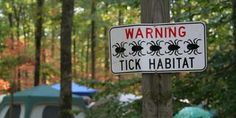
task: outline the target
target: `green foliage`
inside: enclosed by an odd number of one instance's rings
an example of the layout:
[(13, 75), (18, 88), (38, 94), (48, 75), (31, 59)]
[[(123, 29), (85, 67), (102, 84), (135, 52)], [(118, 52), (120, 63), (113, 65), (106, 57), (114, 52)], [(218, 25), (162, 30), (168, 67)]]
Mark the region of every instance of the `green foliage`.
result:
[(142, 114), (141, 109), (141, 100), (137, 100), (133, 102), (128, 104), (126, 103), (122, 103), (115, 98), (110, 98), (110, 99), (107, 103), (103, 105), (98, 108), (92, 108), (88, 113), (88, 118), (141, 118)]
[[(178, 22), (201, 21), (205, 22), (207, 29), (208, 57), (208, 67), (206, 71), (199, 73), (185, 73), (177, 74), (172, 78), (173, 84), (174, 114), (186, 106), (197, 105), (204, 103), (209, 108), (217, 111), (219, 117), (230, 118), (236, 116), (236, 68), (236, 56), (233, 37), (232, 10), (232, 4), (230, 0), (172, 0), (170, 5), (171, 11), (171, 22)], [(96, 80), (89, 80), (91, 58), (90, 53), (91, 44), (90, 39), (90, 31), (91, 19), (95, 19), (96, 23), (97, 47), (97, 72), (99, 76), (103, 77), (107, 74), (104, 68), (105, 58), (105, 50), (106, 46), (109, 42), (104, 30), (108, 30), (112, 26), (118, 25), (121, 19), (122, 24), (131, 24), (140, 23), (140, 0), (96, 0), (96, 6), (97, 10), (96, 15), (91, 15), (91, 0), (75, 0), (75, 7), (73, 27), (73, 40), (75, 40), (72, 51), (74, 52), (73, 61), (73, 69), (78, 73), (73, 79), (83, 84), (97, 88), (101, 91), (94, 97), (95, 101), (110, 95), (115, 96), (105, 105), (96, 109), (92, 109), (88, 113), (91, 118), (95, 117), (97, 118), (105, 116), (111, 118), (136, 118), (141, 117), (141, 99), (129, 104), (121, 104), (115, 97), (120, 93), (132, 93), (140, 95), (141, 89), (141, 80), (137, 77), (133, 79), (121, 79), (118, 81), (115, 76), (110, 76), (100, 82)], [(29, 60), (33, 61), (35, 48), (34, 43), (34, 26), (36, 17), (35, 0), (0, 0), (0, 52), (3, 52), (6, 47), (4, 41), (13, 34), (15, 40), (17, 30), (20, 31), (20, 39), (28, 42), (24, 54), (5, 57), (0, 57), (0, 78), (10, 80), (14, 77), (15, 67), (19, 65), (23, 64)], [(43, 62), (41, 66), (41, 74), (46, 76), (46, 78), (52, 78), (59, 75), (60, 46), (59, 48), (60, 29), (61, 7), (60, 0), (45, 0), (44, 13), (44, 36), (42, 42), (42, 48), (53, 54), (54, 52), (54, 57), (50, 55), (46, 57), (50, 62)], [(20, 17), (20, 29), (17, 29), (16, 18), (18, 14)], [(10, 28), (9, 19), (10, 13), (13, 18), (13, 26)], [(180, 102), (183, 100), (188, 100), (190, 103)], [(19, 11), (20, 6), (24, 9)]]
[(108, 81), (106, 82), (101, 82), (95, 81), (97, 82), (91, 81), (86, 81), (86, 80), (79, 82), (83, 84), (85, 84), (85, 82), (88, 86), (92, 86), (89, 84), (93, 83), (93, 85), (97, 85), (95, 87), (100, 89), (99, 93), (93, 98), (99, 103), (87, 111), (88, 118), (141, 118), (142, 114), (141, 113), (142, 106), (141, 99), (137, 100), (134, 101), (130, 103), (118, 101), (118, 95), (121, 93), (133, 93), (136, 91), (140, 92), (138, 91), (140, 91), (139, 85), (140, 87), (140, 78), (134, 78), (129, 80), (124, 80), (117, 82)]

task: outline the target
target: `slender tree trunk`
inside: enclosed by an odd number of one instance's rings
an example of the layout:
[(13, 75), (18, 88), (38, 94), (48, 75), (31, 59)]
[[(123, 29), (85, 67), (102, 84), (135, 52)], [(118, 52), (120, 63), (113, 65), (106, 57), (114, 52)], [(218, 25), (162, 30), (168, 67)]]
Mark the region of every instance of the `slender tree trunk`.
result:
[[(123, 23), (123, 19), (124, 21), (123, 17), (123, 13), (121, 9), (122, 8), (119, 8), (118, 13), (118, 25), (122, 25)], [(119, 6), (120, 6), (120, 5), (119, 4)]]
[[(109, 43), (108, 38), (107, 34), (108, 30), (108, 29), (106, 25), (104, 25), (104, 34), (103, 32), (104, 36), (104, 44), (105, 48), (104, 51), (105, 55), (104, 53), (105, 57), (104, 61), (105, 65), (105, 77), (107, 78), (109, 75), (109, 46), (108, 41)], [(105, 6), (105, 14), (109, 13), (108, 12), (108, 4), (106, 1)], [(105, 20), (104, 22), (106, 22)]]
[[(11, 30), (10, 33), (11, 38), (12, 42), (12, 46), (11, 49), (15, 49), (15, 45), (14, 32), (13, 30), (14, 26), (13, 21), (14, 23), (13, 18), (14, 17), (12, 12), (11, 11), (8, 15), (9, 25)], [(15, 3), (14, 0), (10, 0), (11, 7), (13, 8)]]
[[(53, 18), (52, 16), (51, 21), (52, 21), (51, 25), (52, 29), (51, 30), (51, 37), (52, 35), (51, 40), (51, 58), (54, 59), (55, 55), (55, 47), (56, 33), (57, 30), (55, 29), (57, 29), (56, 24), (55, 22), (58, 21), (54, 18), (56, 17), (53, 15), (56, 15), (52, 13)], [(54, 0), (50, 0), (51, 4), (50, 2), (51, 6), (51, 8), (54, 10), (56, 7), (57, 2)]]
[[(42, 49), (42, 63), (45, 64), (46, 62), (46, 49)], [(46, 82), (47, 78), (45, 74), (46, 73), (42, 73), (41, 84), (47, 85), (46, 84)]]
[(105, 44), (104, 42), (105, 48), (105, 52), (104, 50), (105, 56), (105, 76), (108, 77), (109, 75), (109, 53), (108, 40), (107, 32), (107, 28), (108, 27), (104, 26), (104, 40)]
[(83, 77), (84, 74), (83, 75), (84, 72), (84, 60), (83, 60), (85, 49), (83, 45), (79, 46), (81, 47), (80, 60), (80, 70), (81, 74), (80, 78), (84, 78), (84, 75)]
[[(147, 74), (145, 73), (141, 76), (143, 76), (142, 83), (143, 104), (142, 111), (143, 109), (143, 118), (172, 118), (172, 100), (171, 85), (171, 81), (170, 74)], [(144, 23), (158, 23), (169, 22), (170, 18), (169, 11), (169, 0), (141, 0), (141, 22)]]
[[(18, 12), (15, 7), (13, 7), (14, 9), (16, 25), (16, 35), (17, 43), (19, 43), (20, 33), (20, 18), (22, 6), (20, 4)], [(16, 90), (19, 91), (20, 91), (21, 86), (20, 85), (21, 81), (20, 83), (21, 74), (20, 69), (17, 69), (17, 76), (16, 77), (17, 81), (16, 84), (17, 82), (16, 86)], [(19, 54), (16, 55), (19, 56)]]
[[(123, 19), (124, 21), (123, 17), (123, 13), (121, 9), (121, 1), (119, 1), (118, 6), (119, 7), (118, 10), (118, 25), (123, 25)], [(124, 76), (122, 75), (118, 75), (118, 81), (120, 84), (120, 80), (124, 79)]]
[(233, 28), (233, 32), (234, 44), (235, 52), (236, 50), (236, 0), (232, 0), (232, 14)]
[(43, 26), (42, 28), (43, 20), (43, 15), (42, 17), (43, 12), (43, 8), (44, 0), (37, 0), (37, 18), (35, 28), (36, 26), (35, 35), (35, 44), (36, 48), (35, 53), (35, 65), (34, 80), (34, 86), (38, 86), (40, 82), (40, 63), (41, 47), (41, 41), (43, 34)]
[(17, 82), (16, 91), (20, 91), (21, 89), (21, 71), (18, 67), (17, 70), (17, 80), (16, 84)]
[(55, 53), (55, 29), (52, 29), (52, 33), (51, 42), (51, 58), (54, 59)]
[(12, 41), (12, 45), (13, 44), (11, 48), (12, 49), (14, 49), (14, 41), (13, 28), (13, 24), (12, 13), (9, 13), (8, 16), (9, 25), (10, 29), (10, 37)]
[(72, 57), (71, 46), (72, 38), (71, 40), (72, 28), (73, 15), (74, 5), (74, 0), (62, 0), (62, 10), (61, 29), (61, 38), (60, 42), (61, 46), (61, 81), (60, 100), (60, 118), (73, 118), (73, 115), (71, 111), (72, 109), (72, 94), (71, 90), (72, 74)]
[[(76, 43), (76, 36), (73, 40), (73, 67), (74, 65), (73, 70), (73, 77), (76, 78), (77, 77), (76, 66), (76, 60), (77, 62), (76, 55), (76, 48), (77, 50)], [(75, 32), (74, 30), (74, 34), (75, 36)]]
[(91, 60), (92, 58), (91, 67), (92, 75), (92, 79), (96, 79), (96, 32), (95, 19), (96, 13), (95, 0), (92, 0), (91, 11), (92, 18), (91, 23)]
[(16, 35), (17, 41), (19, 41), (20, 33), (20, 21), (21, 23), (20, 19), (21, 21), (20, 17), (22, 8), (22, 6), (19, 6), (19, 10), (17, 12), (16, 7), (14, 11), (15, 15), (16, 27)]
[[(10, 89), (10, 108), (9, 107), (10, 115), (9, 115), (9, 118), (13, 118), (14, 110), (13, 110), (13, 107), (14, 107), (14, 91), (13, 88)], [(13, 86), (15, 86), (13, 85)], [(11, 83), (12, 84), (12, 83)], [(12, 85), (11, 86), (12, 86)]]
[(89, 74), (89, 58), (90, 54), (89, 56), (90, 52), (89, 54), (90, 44), (90, 36), (88, 33), (87, 37), (88, 36), (87, 40), (86, 53), (86, 77), (88, 80), (89, 76), (88, 77)]

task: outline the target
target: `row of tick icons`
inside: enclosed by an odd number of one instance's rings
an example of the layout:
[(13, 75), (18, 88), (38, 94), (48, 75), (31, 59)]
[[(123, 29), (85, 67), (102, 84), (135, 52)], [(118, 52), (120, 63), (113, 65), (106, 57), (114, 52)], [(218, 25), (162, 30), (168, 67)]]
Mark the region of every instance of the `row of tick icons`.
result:
[[(149, 51), (147, 51), (147, 54), (150, 54), (151, 56), (155, 55), (160, 56), (164, 55), (164, 54), (160, 52), (162, 48), (161, 45), (161, 43), (163, 43), (168, 46), (168, 51), (165, 51), (165, 54), (174, 55), (179, 56), (177, 55), (182, 55), (183, 53), (180, 53), (179, 50), (180, 49), (179, 42), (183, 41), (177, 39), (173, 41), (171, 40), (167, 42), (162, 41), (158, 40), (154, 42), (155, 41), (148, 42), (145, 44), (150, 46), (149, 49)], [(188, 39), (187, 41), (184, 41), (184, 44), (187, 44), (187, 50), (184, 50), (184, 53), (198, 55), (199, 54), (201, 54), (202, 53), (198, 51), (199, 46), (198, 43), (201, 39), (196, 38), (192, 40)], [(142, 50), (145, 48), (141, 45), (146, 42), (144, 41), (139, 40), (138, 42), (132, 41), (134, 42), (130, 43), (129, 42), (129, 46), (131, 46), (131, 49), (133, 51), (128, 53), (133, 56), (139, 55), (137, 56), (144, 56), (146, 55), (142, 53)], [(121, 57), (123, 58), (129, 56), (125, 54), (126, 49), (125, 46), (127, 44), (128, 44), (127, 42), (121, 42), (120, 44), (118, 43), (115, 44), (111, 47), (115, 49), (115, 54), (112, 55), (116, 57), (118, 58)]]

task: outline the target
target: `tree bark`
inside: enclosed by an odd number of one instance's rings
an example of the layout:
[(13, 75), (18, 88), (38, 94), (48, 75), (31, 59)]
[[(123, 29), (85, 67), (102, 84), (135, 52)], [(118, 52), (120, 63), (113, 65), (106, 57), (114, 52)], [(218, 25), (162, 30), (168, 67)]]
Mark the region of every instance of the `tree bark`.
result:
[(95, 0), (92, 0), (91, 11), (92, 18), (91, 23), (91, 57), (92, 61), (91, 64), (92, 62), (91, 67), (92, 75), (92, 79), (96, 79), (96, 32), (95, 19), (96, 13)]
[(73, 118), (73, 114), (71, 113), (72, 107), (72, 94), (71, 90), (72, 74), (72, 57), (71, 46), (72, 38), (71, 40), (72, 28), (73, 14), (74, 4), (74, 0), (62, 0), (62, 10), (61, 29), (61, 38), (60, 42), (61, 46), (61, 81), (60, 100), (60, 118)]
[(84, 63), (83, 59), (85, 51), (85, 47), (82, 45), (81, 44), (81, 48), (80, 59), (81, 57), (80, 64), (80, 73), (81, 71), (80, 77), (81, 79), (84, 78), (84, 74), (82, 73), (86, 72), (84, 70)]
[[(73, 40), (73, 67), (74, 65), (73, 70), (73, 77), (76, 78), (77, 77), (76, 64), (77, 66), (76, 61), (77, 63), (76, 56), (76, 49), (77, 51), (76, 42), (76, 36)], [(75, 32), (77, 31), (74, 31), (74, 35), (76, 35)]]
[(236, 0), (232, 0), (232, 14), (233, 28), (233, 33), (234, 43), (234, 47), (236, 51)]
[[(55, 55), (55, 29), (52, 29), (52, 33), (51, 46), (51, 58), (54, 59)], [(54, 28), (55, 28), (55, 27), (54, 26)]]
[[(123, 13), (121, 7), (122, 7), (121, 2), (122, 1), (118, 1), (118, 25), (123, 25), (123, 19), (124, 21), (123, 17)], [(118, 82), (119, 84), (121, 80), (124, 79), (124, 75), (118, 75)]]
[(118, 25), (123, 25), (123, 19), (124, 21), (123, 17), (123, 13), (120, 7), (122, 6), (118, 5), (120, 6), (118, 12)]
[[(42, 63), (45, 64), (46, 64), (46, 49), (42, 49)], [(47, 78), (46, 73), (42, 73), (41, 84), (47, 85), (46, 84), (46, 82)]]
[[(13, 19), (14, 15), (13, 17), (13, 12), (10, 12), (8, 15), (9, 24), (11, 32), (10, 30), (10, 33), (12, 42), (12, 46), (11, 49), (15, 49), (15, 43), (14, 34), (13, 27), (14, 29), (14, 24), (12, 23), (14, 23)], [(8, 1), (10, 2), (12, 9), (14, 8), (14, 4), (15, 4), (14, 0), (13, 0)]]
[(11, 48), (12, 49), (14, 49), (14, 39), (13, 28), (13, 24), (12, 13), (9, 13), (8, 16), (9, 25), (10, 29), (10, 37), (12, 41), (12, 45), (13, 44)]
[[(171, 81), (170, 74), (149, 74), (143, 73), (142, 76), (143, 76), (142, 83), (143, 104), (142, 108), (143, 112), (143, 118), (172, 118), (172, 100), (171, 85)], [(169, 0), (141, 0), (141, 22), (144, 23), (160, 23), (169, 22), (170, 18), (169, 9)]]
[(107, 28), (108, 27), (104, 26), (104, 41), (105, 49), (104, 54), (105, 52), (104, 56), (105, 54), (105, 61), (104, 59), (105, 63), (105, 77), (108, 77), (109, 75), (109, 52), (108, 41), (107, 32)]
[(89, 56), (90, 52), (89, 54), (90, 42), (90, 34), (86, 35), (88, 36), (87, 39), (86, 53), (86, 78), (89, 78), (89, 58), (90, 54)]
[[(108, 30), (108, 29), (106, 25), (104, 27), (104, 43), (105, 47), (104, 51), (105, 55), (104, 53), (105, 57), (104, 61), (105, 65), (105, 77), (108, 77), (109, 75), (109, 46), (108, 41), (109, 43), (108, 38), (107, 34)], [(107, 8), (108, 10), (108, 4), (106, 1), (105, 6), (105, 11), (106, 15), (108, 12)], [(106, 22), (105, 20), (104, 22)]]
[(18, 67), (17, 69), (17, 79), (16, 77), (17, 80), (16, 85), (17, 83), (16, 87), (16, 91), (20, 91), (21, 89), (21, 71)]
[(43, 26), (42, 28), (43, 20), (43, 15), (42, 17), (43, 12), (43, 8), (44, 0), (37, 0), (37, 13), (36, 17), (37, 15), (36, 23), (35, 28), (36, 26), (35, 35), (35, 44), (36, 48), (35, 53), (35, 64), (34, 79), (34, 86), (38, 86), (40, 82), (40, 63), (41, 47), (41, 41), (43, 34)]
[(16, 23), (16, 35), (17, 41), (19, 41), (20, 33), (20, 25), (21, 19), (20, 18), (22, 14), (21, 15), (22, 8), (23, 6), (19, 4), (18, 8), (19, 7), (18, 11), (17, 9), (13, 4), (13, 10), (15, 15), (14, 15)]

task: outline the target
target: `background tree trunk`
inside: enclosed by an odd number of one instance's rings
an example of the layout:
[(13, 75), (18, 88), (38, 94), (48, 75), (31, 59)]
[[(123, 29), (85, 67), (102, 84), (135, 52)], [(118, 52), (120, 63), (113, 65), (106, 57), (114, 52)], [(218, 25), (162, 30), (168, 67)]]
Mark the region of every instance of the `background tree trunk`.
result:
[(109, 49), (108, 44), (109, 46), (108, 41), (109, 43), (107, 33), (108, 29), (107, 26), (104, 26), (104, 43), (105, 49), (104, 54), (105, 52), (104, 56), (105, 54), (104, 64), (105, 62), (105, 77), (109, 77)]
[(88, 79), (89, 77), (89, 59), (90, 55), (89, 51), (90, 47), (90, 35), (88, 32), (87, 36), (87, 40), (86, 51), (86, 77), (84, 77)]
[(43, 8), (44, 0), (37, 0), (37, 13), (36, 17), (37, 15), (36, 23), (35, 28), (36, 26), (35, 35), (35, 44), (36, 48), (35, 53), (35, 65), (34, 80), (34, 86), (38, 86), (40, 81), (40, 63), (41, 47), (41, 41), (43, 34), (43, 27), (42, 29), (43, 18), (42, 13), (43, 15)]
[(56, 40), (55, 34), (55, 30), (52, 30), (52, 35), (51, 39), (52, 37), (51, 42), (51, 58), (53, 58), (54, 60), (55, 54), (55, 38)]
[(61, 38), (60, 42), (61, 46), (61, 81), (60, 100), (60, 118), (73, 118), (73, 115), (70, 110), (72, 110), (72, 94), (71, 90), (72, 74), (72, 62), (71, 58), (72, 54), (71, 49), (71, 42), (72, 26), (73, 16), (74, 4), (74, 0), (62, 0), (62, 10), (61, 29)]
[[(77, 72), (76, 67), (77, 63), (76, 52), (77, 48), (76, 45), (76, 38), (77, 38), (76, 36), (73, 40), (73, 77), (76, 78), (77, 78)], [(74, 31), (74, 35), (76, 35), (75, 32), (77, 31)]]
[(8, 16), (9, 25), (10, 29), (10, 37), (12, 41), (12, 45), (13, 44), (11, 48), (12, 49), (14, 49), (14, 39), (13, 28), (13, 24), (12, 13), (9, 13)]
[(232, 14), (233, 28), (233, 33), (234, 43), (234, 47), (236, 51), (236, 0), (232, 0)]
[[(171, 85), (171, 81), (170, 74), (145, 74), (145, 73), (141, 75), (143, 76), (142, 83), (143, 104), (142, 110), (143, 114), (143, 118), (172, 118), (172, 100)], [(141, 0), (141, 22), (144, 23), (158, 23), (169, 22), (170, 18), (169, 12), (169, 0)]]
[(91, 23), (91, 56), (92, 62), (91, 61), (92, 65), (91, 63), (92, 78), (93, 79), (95, 80), (96, 78), (96, 32), (95, 19), (96, 13), (95, 0), (92, 0), (91, 11), (92, 18)]
[[(105, 48), (104, 51), (105, 55), (104, 53), (105, 57), (104, 61), (105, 65), (105, 77), (108, 77), (109, 79), (109, 42), (108, 44), (109, 40), (108, 42), (108, 36), (107, 35), (108, 29), (105, 23), (104, 28), (104, 33), (103, 31), (104, 39), (104, 44)], [(108, 11), (108, 4), (106, 1), (105, 6), (105, 12), (107, 15)], [(105, 20), (104, 22), (106, 22)]]

